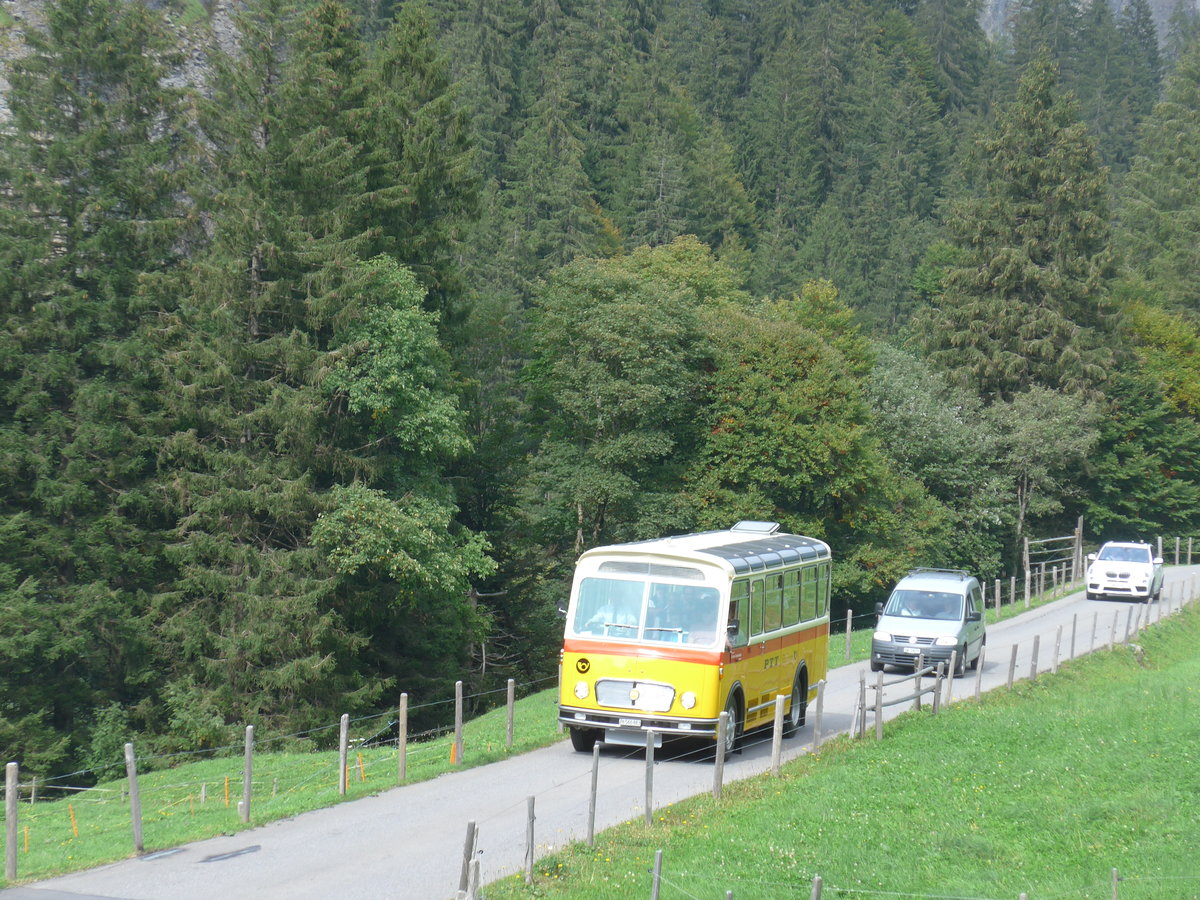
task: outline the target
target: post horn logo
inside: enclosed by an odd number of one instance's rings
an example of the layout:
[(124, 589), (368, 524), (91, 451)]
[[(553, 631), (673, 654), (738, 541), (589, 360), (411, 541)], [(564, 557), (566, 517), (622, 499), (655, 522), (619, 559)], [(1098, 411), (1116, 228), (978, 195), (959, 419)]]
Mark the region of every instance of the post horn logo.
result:
[(590, 661), (584, 657), (577, 660), (575, 666), (578, 673), (585, 674), (590, 670)]

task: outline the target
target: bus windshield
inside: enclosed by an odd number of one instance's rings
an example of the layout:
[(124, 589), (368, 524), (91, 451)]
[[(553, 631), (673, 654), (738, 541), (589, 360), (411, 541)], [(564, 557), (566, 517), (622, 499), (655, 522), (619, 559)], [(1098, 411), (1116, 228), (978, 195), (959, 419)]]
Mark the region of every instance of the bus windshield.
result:
[(673, 643), (710, 647), (716, 645), (720, 627), (720, 592), (715, 588), (640, 580), (597, 577), (586, 577), (581, 580), (571, 625), (573, 633), (578, 636), (595, 636), (626, 640)]

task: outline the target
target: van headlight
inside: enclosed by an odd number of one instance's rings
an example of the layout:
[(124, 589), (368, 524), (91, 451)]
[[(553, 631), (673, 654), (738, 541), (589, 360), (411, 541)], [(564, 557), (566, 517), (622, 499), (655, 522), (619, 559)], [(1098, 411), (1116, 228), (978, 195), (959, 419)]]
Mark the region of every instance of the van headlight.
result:
[(683, 708), (689, 710), (693, 709), (696, 705), (697, 699), (695, 693), (691, 691), (687, 691), (682, 694), (680, 701)]
[(892, 642), (892, 635), (889, 633), (881, 631), (875, 631), (872, 639), (884, 642)]
[(574, 688), (574, 693), (577, 698), (582, 700), (587, 698), (589, 693), (589, 687), (587, 682), (582, 680), (577, 682)]
[(936, 646), (954, 646), (958, 644), (958, 638), (955, 636), (947, 636), (939, 636), (934, 642)]

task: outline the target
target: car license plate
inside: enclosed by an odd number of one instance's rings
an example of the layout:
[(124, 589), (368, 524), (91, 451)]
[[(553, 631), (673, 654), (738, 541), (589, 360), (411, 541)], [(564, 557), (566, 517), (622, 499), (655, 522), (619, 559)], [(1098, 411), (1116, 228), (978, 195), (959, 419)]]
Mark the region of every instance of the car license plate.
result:
[(913, 655), (918, 655), (920, 651), (919, 648), (913, 647), (904, 647), (902, 652)]
[(640, 719), (632, 718), (618, 718), (618, 725), (621, 727), (625, 727), (640, 728), (642, 723)]

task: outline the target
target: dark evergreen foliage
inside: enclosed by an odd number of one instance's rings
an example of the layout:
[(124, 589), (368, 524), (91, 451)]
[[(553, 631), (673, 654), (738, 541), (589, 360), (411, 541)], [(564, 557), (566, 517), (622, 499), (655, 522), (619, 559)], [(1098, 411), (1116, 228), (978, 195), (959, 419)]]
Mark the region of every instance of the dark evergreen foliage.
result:
[[(0, 637), (0, 745), (35, 773), (105, 763), (130, 732), (163, 749), (216, 745), (249, 721), (275, 733), (331, 723), (343, 712), (390, 706), (397, 691), (442, 700), (459, 677), (477, 687), (552, 674), (561, 605), (576, 552), (593, 544), (768, 517), (832, 541), (836, 555), (835, 608), (868, 605), (907, 564), (965, 565), (990, 578), (1011, 565), (1022, 535), (1069, 527), (1083, 513), (1088, 536), (1129, 537), (1192, 527), (1200, 475), (1191, 451), (1200, 403), (1195, 146), (1200, 146), (1195, 12), (1181, 4), (1160, 47), (1148, 1), (1020, 0), (1006, 32), (989, 41), (979, 25), (980, 0), (427, 0), (253, 0), (239, 17), (236, 49), (201, 34), (208, 64), (194, 91), (155, 12), (137, 0), (46, 0), (46, 27), (20, 22), (0, 152), (0, 602), (16, 625)], [(1159, 103), (1163, 64), (1175, 67)]]

